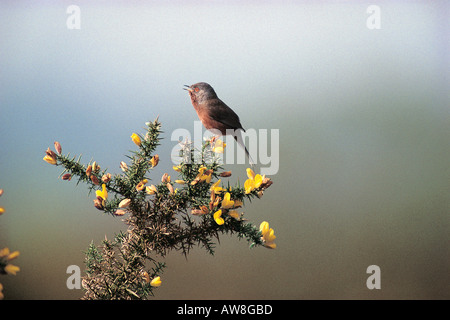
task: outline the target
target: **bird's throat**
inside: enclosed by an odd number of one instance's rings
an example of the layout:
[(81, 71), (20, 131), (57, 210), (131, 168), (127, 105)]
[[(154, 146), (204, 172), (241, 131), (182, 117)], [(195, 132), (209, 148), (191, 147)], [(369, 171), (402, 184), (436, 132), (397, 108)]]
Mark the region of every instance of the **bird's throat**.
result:
[(189, 92), (190, 98), (193, 105), (195, 106), (196, 102), (197, 104), (196, 96), (191, 92)]

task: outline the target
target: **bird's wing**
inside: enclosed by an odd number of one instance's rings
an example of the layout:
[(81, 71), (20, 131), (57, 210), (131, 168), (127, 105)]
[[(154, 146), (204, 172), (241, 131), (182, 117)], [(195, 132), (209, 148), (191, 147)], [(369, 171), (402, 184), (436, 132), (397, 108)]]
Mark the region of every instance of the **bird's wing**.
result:
[(228, 127), (234, 129), (243, 129), (238, 116), (234, 111), (219, 99), (208, 100), (209, 106), (208, 111), (211, 118), (226, 125)]

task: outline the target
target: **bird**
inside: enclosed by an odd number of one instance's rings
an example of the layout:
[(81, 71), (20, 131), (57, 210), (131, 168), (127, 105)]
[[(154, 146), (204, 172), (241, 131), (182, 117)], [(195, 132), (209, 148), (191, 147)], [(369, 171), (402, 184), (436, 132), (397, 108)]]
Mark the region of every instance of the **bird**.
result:
[(183, 89), (188, 91), (192, 104), (200, 120), (205, 128), (215, 132), (219, 131), (224, 136), (227, 134), (232, 134), (234, 138), (238, 143), (243, 148), (251, 166), (254, 166), (255, 163), (249, 153), (243, 141), (241, 131), (246, 131), (242, 126), (238, 115), (218, 97), (212, 86), (205, 82), (200, 82), (192, 85), (184, 85)]

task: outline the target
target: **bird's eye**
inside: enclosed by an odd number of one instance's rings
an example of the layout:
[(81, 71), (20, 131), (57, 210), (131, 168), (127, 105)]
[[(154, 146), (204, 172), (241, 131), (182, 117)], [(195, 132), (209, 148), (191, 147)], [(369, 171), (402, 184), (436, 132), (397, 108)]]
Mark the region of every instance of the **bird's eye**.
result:
[(194, 90), (195, 92), (199, 92), (199, 88), (197, 87), (195, 87)]

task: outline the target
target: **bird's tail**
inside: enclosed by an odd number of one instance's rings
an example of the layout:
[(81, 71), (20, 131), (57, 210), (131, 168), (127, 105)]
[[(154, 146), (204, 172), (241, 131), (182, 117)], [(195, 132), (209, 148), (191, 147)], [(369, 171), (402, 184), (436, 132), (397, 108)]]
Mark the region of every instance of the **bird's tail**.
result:
[(255, 164), (250, 154), (243, 141), (242, 135), (240, 129), (236, 129), (238, 130), (235, 130), (234, 138), (240, 146), (244, 149), (245, 153), (249, 160), (249, 164), (252, 166), (256, 165)]

